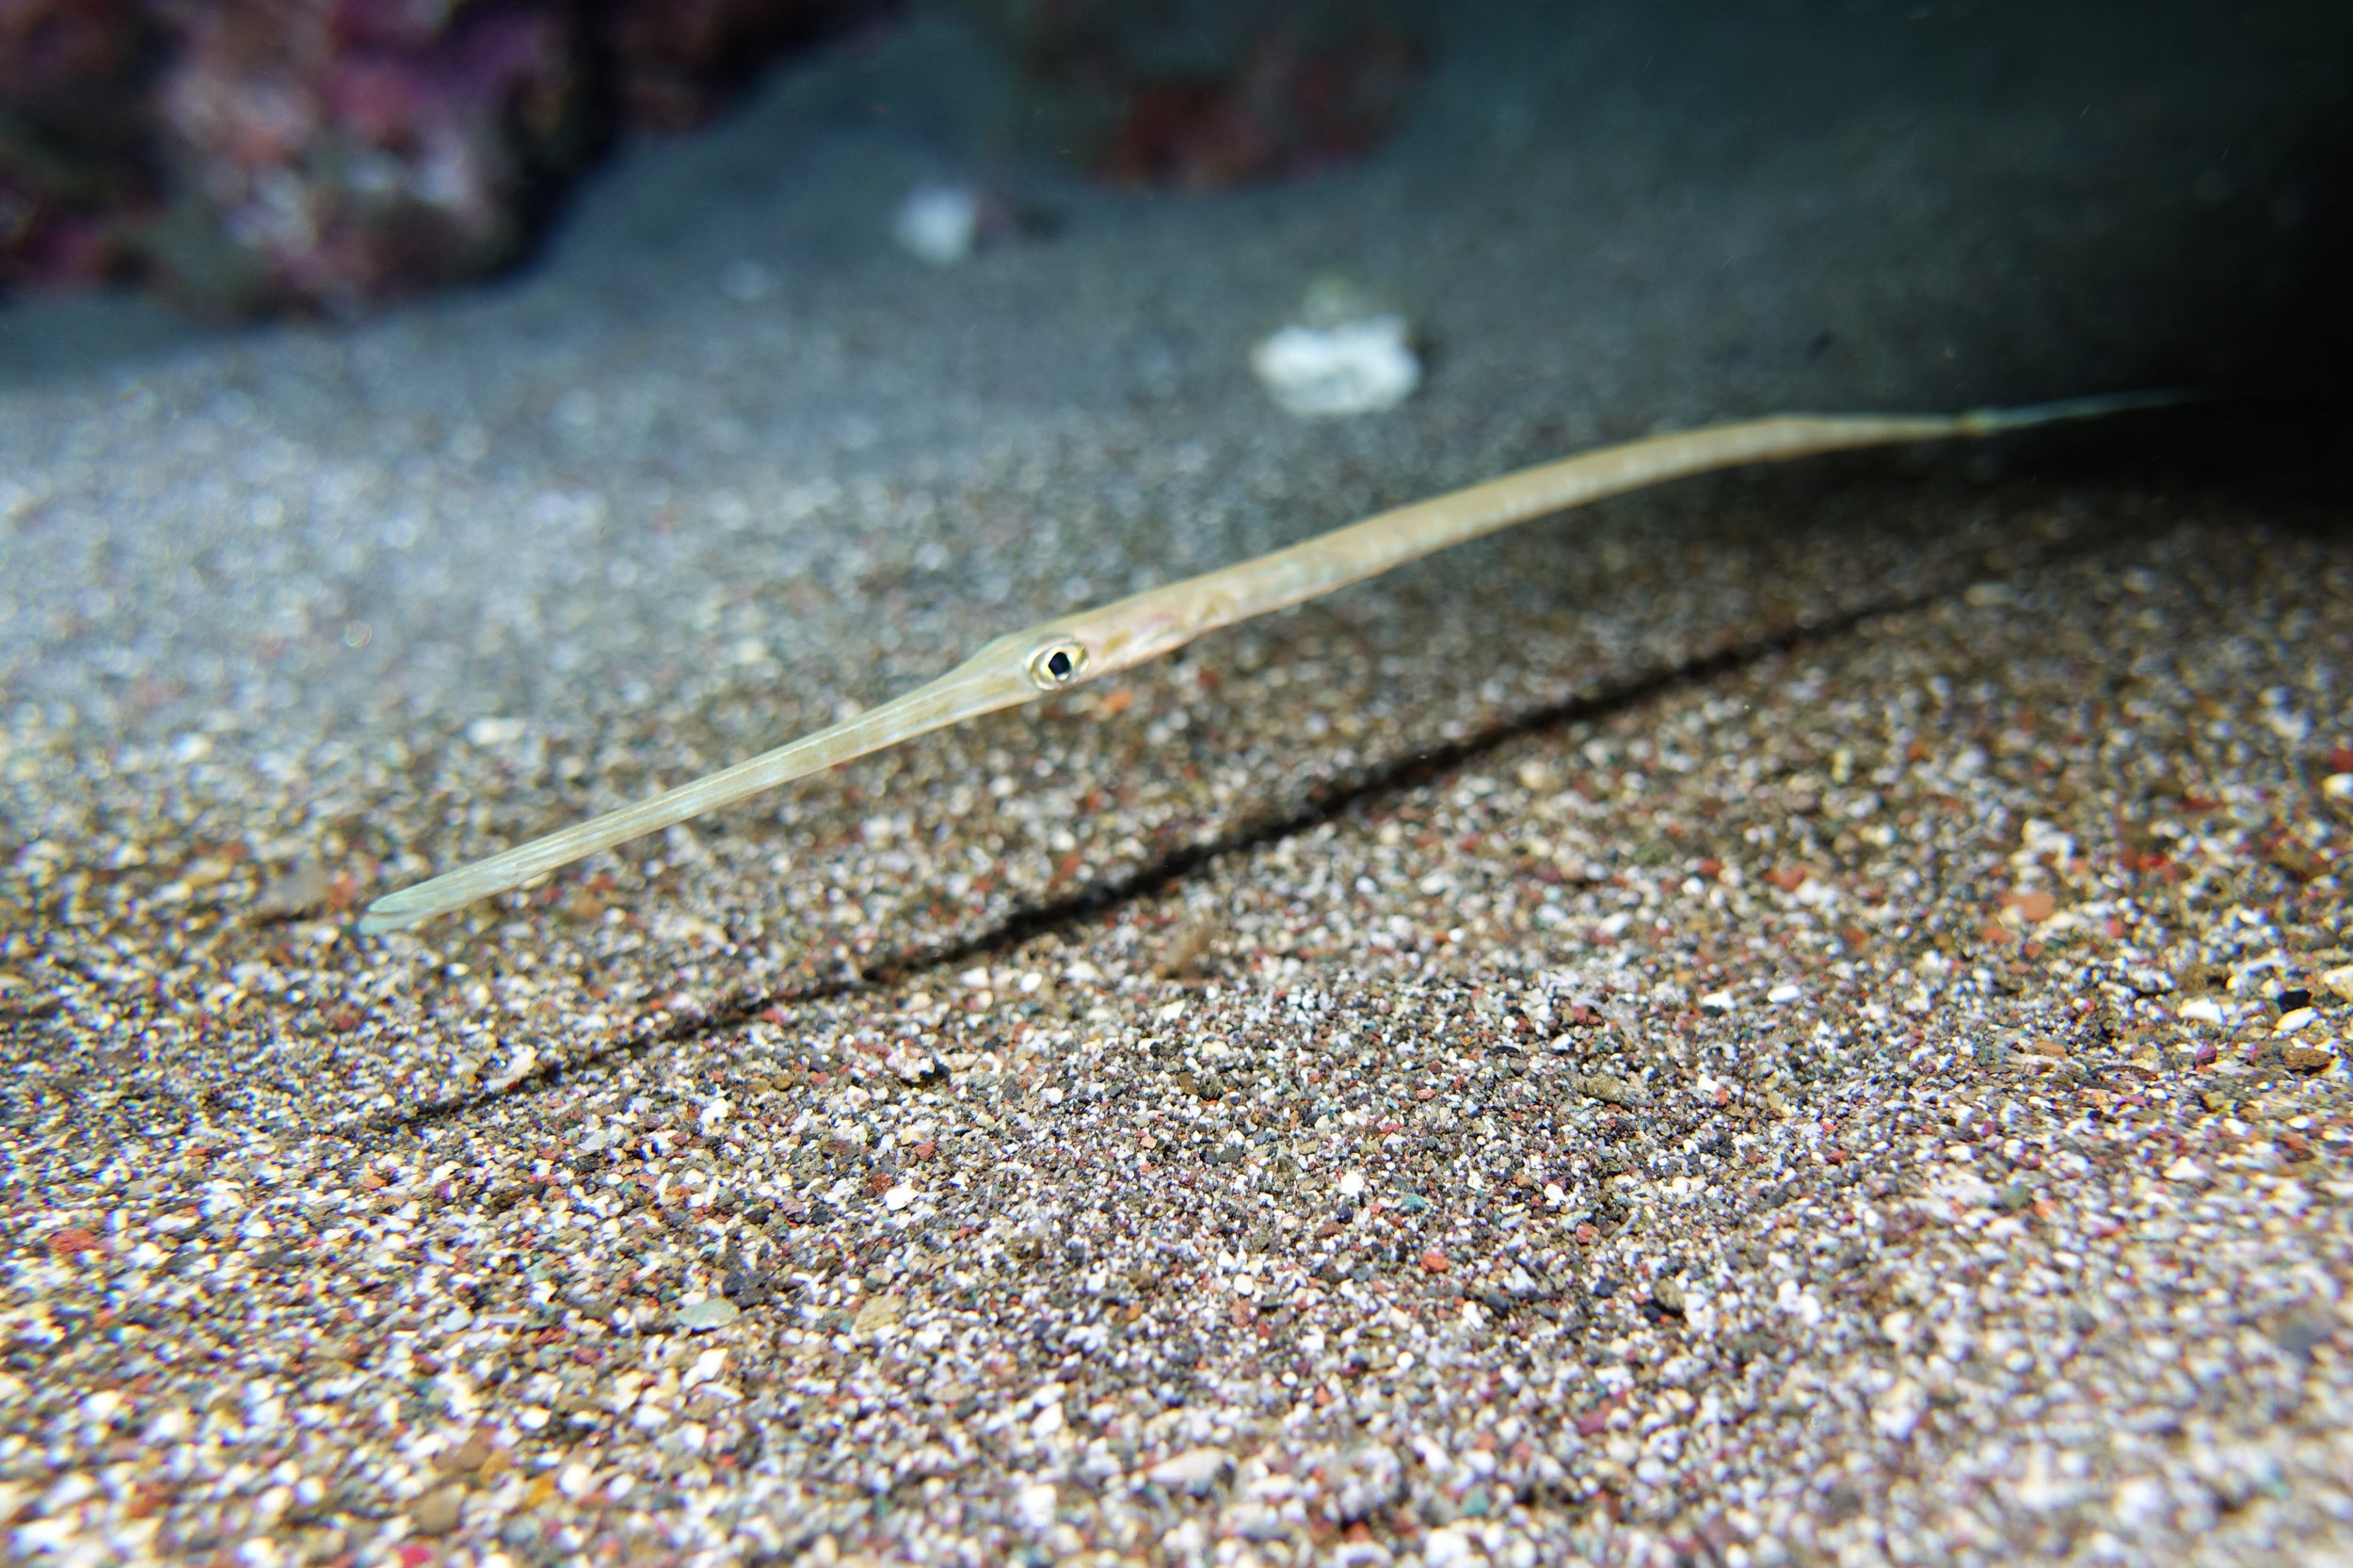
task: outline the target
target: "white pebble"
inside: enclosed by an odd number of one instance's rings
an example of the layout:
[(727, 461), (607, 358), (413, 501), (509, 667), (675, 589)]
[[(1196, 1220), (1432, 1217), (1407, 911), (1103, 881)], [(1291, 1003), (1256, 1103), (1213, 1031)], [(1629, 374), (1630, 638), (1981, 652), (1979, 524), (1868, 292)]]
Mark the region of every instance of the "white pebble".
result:
[(493, 748), (510, 744), (520, 739), (526, 730), (525, 721), (511, 717), (482, 717), (472, 721), (467, 726), (466, 736), (471, 744), (484, 748)]
[(1013, 1511), (1022, 1527), (1032, 1531), (1041, 1531), (1053, 1525), (1058, 1502), (1056, 1488), (1051, 1482), (1037, 1482), (1023, 1487), (1016, 1494)]
[(1483, 1565), (1487, 1560), (1472, 1541), (1471, 1527), (1458, 1523), (1431, 1531), (1424, 1544), (1424, 1560), (1433, 1568), (1472, 1568), (1473, 1564)]
[(901, 204), (893, 223), (893, 235), (904, 249), (932, 265), (947, 268), (969, 257), (978, 239), (982, 203), (978, 193), (968, 186), (943, 184), (921, 186), (911, 192)]

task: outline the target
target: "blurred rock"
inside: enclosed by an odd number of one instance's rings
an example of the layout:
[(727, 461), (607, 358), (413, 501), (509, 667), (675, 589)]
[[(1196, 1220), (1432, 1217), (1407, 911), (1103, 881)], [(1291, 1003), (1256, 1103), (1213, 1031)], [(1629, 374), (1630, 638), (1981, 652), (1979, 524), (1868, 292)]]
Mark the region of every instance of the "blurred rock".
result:
[(556, 181), (580, 166), (594, 141), (581, 38), (559, 10), (496, 0), (221, 0), (172, 12), (175, 53), (156, 93), (160, 137), (174, 188), (173, 213), (150, 232), (146, 251), (153, 281), (168, 295), (208, 312), (320, 311), (338, 313), (486, 274), (519, 253)]
[(602, 51), (616, 77), (621, 119), (631, 128), (678, 133), (698, 128), (730, 104), (771, 64), (850, 26), (879, 22), (893, 13), (892, 0), (628, 0), (603, 8), (600, 28)]
[(1236, 0), (956, 0), (1010, 50), (1023, 72), (1031, 98), (1018, 118), (1026, 136), (1117, 182), (1196, 189), (1216, 188), (1245, 181), (1302, 177), (1361, 156), (1388, 133), (1406, 103), (1433, 9), (1431, 0), (1294, 0), (1279, 6)]
[(0, 0), (0, 289), (56, 290), (136, 279), (204, 314), (342, 313), (488, 275), (524, 252), (568, 184), (621, 128), (688, 129), (718, 113), (776, 58), (856, 21), (888, 14), (888, 0)]
[[(624, 130), (691, 130), (721, 112), (777, 59), (844, 29), (895, 16), (902, 0), (0, 0), (0, 290), (57, 290), (135, 280), (206, 314), (353, 313), (386, 301), (480, 279), (523, 255), (572, 178)], [(1403, 105), (1432, 0), (1300, 0), (1252, 8), (1236, 0), (937, 0), (971, 15), (1010, 48), (1028, 83), (1018, 122), (1042, 149), (1123, 182), (1198, 188), (1305, 174), (1363, 153), (1387, 131)]]
[(136, 216), (154, 205), (161, 188), (151, 154), (149, 96), (166, 40), (142, 0), (0, 0), (0, 289), (67, 290), (123, 275), (129, 259), (124, 232)]

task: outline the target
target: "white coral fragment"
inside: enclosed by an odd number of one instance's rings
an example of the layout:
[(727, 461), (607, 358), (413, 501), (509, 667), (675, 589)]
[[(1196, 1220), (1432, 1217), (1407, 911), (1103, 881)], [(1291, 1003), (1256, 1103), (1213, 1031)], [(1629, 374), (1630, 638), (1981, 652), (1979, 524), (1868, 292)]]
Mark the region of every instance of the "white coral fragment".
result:
[(1254, 372), (1283, 410), (1299, 417), (1339, 417), (1382, 411), (1394, 407), (1417, 389), (1421, 366), (1410, 344), (1408, 324), (1401, 314), (1385, 313), (1321, 327), (1286, 325), (1253, 347), (1249, 360)]

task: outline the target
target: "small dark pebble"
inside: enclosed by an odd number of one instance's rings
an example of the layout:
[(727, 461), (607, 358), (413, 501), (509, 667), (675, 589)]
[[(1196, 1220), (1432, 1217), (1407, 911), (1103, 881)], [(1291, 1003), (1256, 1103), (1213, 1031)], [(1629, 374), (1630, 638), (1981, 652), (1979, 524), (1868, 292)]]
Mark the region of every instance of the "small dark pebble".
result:
[(1617, 1288), (1616, 1281), (1605, 1275), (1596, 1278), (1591, 1287), (1591, 1292), (1593, 1296), (1605, 1299), (1613, 1296)]
[(2281, 1015), (2312, 1004), (2312, 995), (2308, 988), (2293, 988), (2281, 991), (2276, 999), (2277, 1009)]
[(747, 1264), (731, 1243), (723, 1261), (722, 1294), (740, 1307), (749, 1308), (764, 1304), (773, 1299), (774, 1293), (764, 1273)]

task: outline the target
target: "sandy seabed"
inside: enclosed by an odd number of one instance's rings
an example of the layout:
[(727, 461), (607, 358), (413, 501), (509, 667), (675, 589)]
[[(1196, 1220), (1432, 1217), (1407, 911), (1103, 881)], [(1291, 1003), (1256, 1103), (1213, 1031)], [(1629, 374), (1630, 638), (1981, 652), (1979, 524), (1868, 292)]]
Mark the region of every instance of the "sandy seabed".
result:
[[(2315, 145), (2346, 24), (2322, 9), (1978, 12), (1789, 8), (1743, 22), (1670, 7), (1459, 10), (1412, 124), (1377, 160), (1305, 187), (1185, 199), (1100, 193), (981, 154), (994, 87), (968, 40), (935, 24), (795, 72), (716, 138), (633, 154), (528, 277), (364, 325), (203, 338), (117, 306), (0, 317), (0, 1518), (21, 1560), (454, 1563), (1134, 1560), (1193, 1563), (2330, 1561), (2353, 1556), (2345, 860), (2353, 821), (2353, 550), (2322, 453), (2343, 423), (2218, 408), (1955, 452), (1865, 456), (1698, 481), (1511, 532), (1035, 707), (938, 735), (645, 841), (417, 933), (361, 940), (350, 922), (376, 893), (740, 757), (936, 674), (992, 634), (1598, 440), (1779, 408), (1961, 408), (2171, 380), (2258, 378), (2284, 349), (2336, 214)], [(1407, 308), (1431, 374), (1402, 408), (1350, 422), (1285, 420), (1248, 377), (1246, 348), (1335, 269)], [(1059, 220), (939, 271), (891, 248), (897, 200), (935, 178), (995, 179)]]

